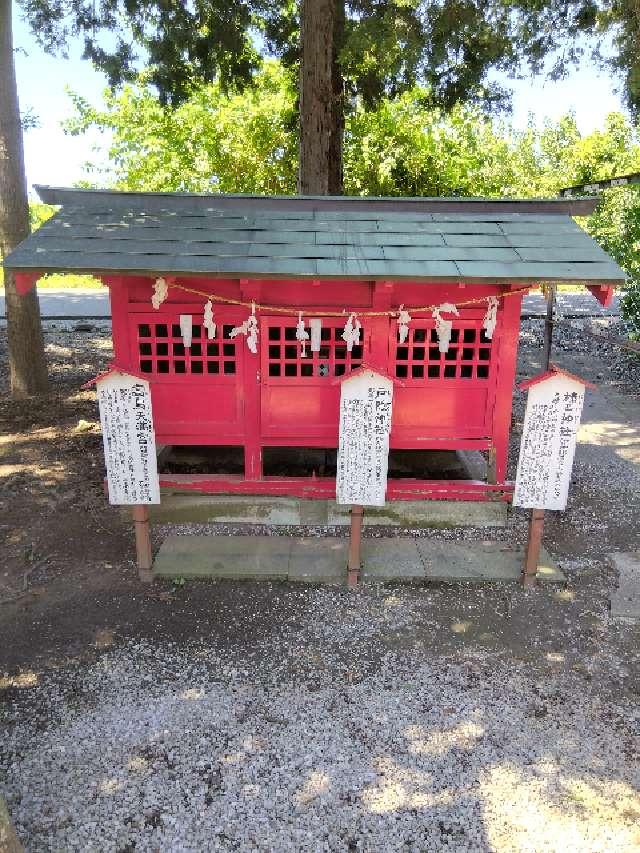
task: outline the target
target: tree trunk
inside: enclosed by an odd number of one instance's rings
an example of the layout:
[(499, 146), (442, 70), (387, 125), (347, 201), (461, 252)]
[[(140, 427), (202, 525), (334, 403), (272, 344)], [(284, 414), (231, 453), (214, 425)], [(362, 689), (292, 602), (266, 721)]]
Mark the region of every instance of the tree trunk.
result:
[(343, 193), (342, 153), (344, 122), (343, 82), (339, 62), (339, 54), (344, 28), (344, 0), (302, 0), (301, 19), (301, 56), (299, 94), (300, 106), (300, 131), (298, 192), (302, 194), (322, 195)]
[[(0, 0), (0, 257), (4, 257), (30, 233), (30, 225), (22, 137), (14, 62), (11, 11), (11, 0)], [(35, 287), (28, 295), (20, 296), (16, 293), (14, 276), (5, 270), (4, 276), (11, 391), (14, 395), (22, 397), (46, 392), (48, 381), (38, 299)]]

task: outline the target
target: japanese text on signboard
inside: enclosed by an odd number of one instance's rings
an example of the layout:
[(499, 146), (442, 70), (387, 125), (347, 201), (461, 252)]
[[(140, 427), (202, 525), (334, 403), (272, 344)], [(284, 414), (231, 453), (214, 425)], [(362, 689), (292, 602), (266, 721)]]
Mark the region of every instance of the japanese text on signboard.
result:
[(151, 403), (148, 382), (120, 374), (113, 374), (98, 380), (97, 387), (110, 503), (127, 505), (160, 503), (160, 499)]
[(337, 503), (342, 504), (354, 504), (366, 506), (384, 506), (386, 493), (393, 386), (391, 380), (370, 371), (342, 383), (341, 390), (338, 461), (337, 466)]
[(529, 388), (513, 504), (519, 507), (561, 510), (566, 507), (577, 436), (584, 399), (584, 386), (573, 380), (560, 375)]

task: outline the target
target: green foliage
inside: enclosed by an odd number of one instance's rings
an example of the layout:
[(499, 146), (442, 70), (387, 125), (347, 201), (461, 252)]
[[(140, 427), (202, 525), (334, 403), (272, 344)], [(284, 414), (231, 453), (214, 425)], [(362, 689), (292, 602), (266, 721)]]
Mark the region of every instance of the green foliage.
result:
[(110, 134), (109, 171), (105, 176), (95, 167), (90, 174), (94, 179), (105, 180), (120, 189), (138, 190), (208, 191), (282, 194), (295, 191), (296, 175), (295, 96), (292, 82), (287, 72), (275, 62), (266, 62), (254, 86), (241, 93), (225, 94), (218, 83), (204, 85), (195, 89), (190, 98), (174, 109), (161, 103), (146, 85), (127, 86), (118, 96), (106, 91), (104, 108), (98, 110), (80, 97), (72, 95), (77, 115), (65, 126), (71, 134), (80, 134), (93, 127)]
[[(551, 61), (551, 76), (563, 76), (586, 51), (584, 36), (588, 35), (596, 52), (613, 31), (616, 49), (613, 58), (623, 71), (636, 63), (637, 39), (633, 45), (636, 11), (632, 4), (590, 0), (420, 0), (335, 0), (344, 14), (343, 32), (337, 34), (338, 60), (347, 95), (355, 96), (369, 107), (420, 84), (428, 86), (432, 103), (448, 109), (458, 103), (476, 103), (487, 107), (508, 105), (510, 93), (495, 82), (491, 70), (519, 76), (525, 67), (535, 73), (545, 70), (545, 60)], [(99, 3), (76, 0), (18, 0), (36, 38), (50, 52), (64, 52), (71, 35), (83, 39), (85, 57), (107, 75), (111, 89), (133, 81), (145, 65), (148, 79), (163, 102), (176, 106), (189, 98), (194, 86), (217, 81), (224, 91), (250, 82), (260, 65), (258, 46), (264, 45), (290, 69), (296, 69), (300, 50), (300, 2), (284, 0), (192, 0), (188, 3), (162, 0), (103, 0)]]
[(603, 194), (603, 202), (587, 223), (587, 228), (604, 249), (612, 255), (625, 270), (630, 278), (622, 295), (621, 306), (623, 315), (629, 326), (633, 337), (640, 340), (640, 187), (619, 187), (606, 190)]

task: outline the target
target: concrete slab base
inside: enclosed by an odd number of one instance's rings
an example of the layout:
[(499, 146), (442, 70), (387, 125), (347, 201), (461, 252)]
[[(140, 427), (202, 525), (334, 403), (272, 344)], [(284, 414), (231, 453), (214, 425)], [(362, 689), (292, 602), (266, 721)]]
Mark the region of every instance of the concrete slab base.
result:
[[(245, 523), (271, 525), (318, 526), (348, 526), (350, 522), (349, 507), (339, 506), (333, 501), (259, 496), (197, 495), (163, 491), (160, 505), (150, 507), (152, 522), (163, 523)], [(499, 501), (389, 501), (384, 508), (367, 508), (364, 517), (365, 527), (388, 526), (420, 529), (471, 526), (503, 527), (506, 523), (508, 508), (506, 503)]]
[(611, 559), (619, 575), (618, 588), (610, 595), (610, 612), (612, 618), (630, 620), (640, 620), (640, 552), (616, 552), (611, 555)]
[[(348, 539), (335, 537), (307, 538), (252, 536), (211, 536), (173, 535), (165, 539), (154, 561), (154, 575), (160, 577), (201, 577), (257, 580), (261, 579), (330, 584), (345, 583)], [(364, 582), (446, 582), (512, 582), (520, 579), (524, 556), (523, 548), (490, 541), (455, 543), (429, 540), (412, 537), (384, 537), (363, 539), (363, 568), (361, 578)], [(543, 549), (538, 575), (539, 581), (563, 583), (566, 578)]]
[(1, 853), (24, 853), (23, 848), (17, 836), (9, 815), (8, 809), (2, 795), (0, 795), (0, 849)]

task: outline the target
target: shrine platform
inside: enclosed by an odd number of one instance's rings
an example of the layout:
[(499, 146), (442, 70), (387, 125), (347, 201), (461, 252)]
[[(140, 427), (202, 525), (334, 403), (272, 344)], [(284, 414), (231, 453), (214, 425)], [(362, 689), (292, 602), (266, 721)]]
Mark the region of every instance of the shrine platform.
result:
[[(154, 561), (153, 577), (213, 578), (243, 580), (273, 580), (327, 584), (343, 584), (346, 579), (348, 539), (335, 537), (226, 536), (171, 535), (165, 539)], [(525, 549), (502, 542), (486, 541), (450, 542), (417, 537), (384, 537), (380, 538), (364, 538), (362, 543), (363, 569), (361, 580), (366, 583), (386, 582), (445, 583), (468, 582), (484, 583), (499, 582), (515, 582), (520, 579)], [(564, 584), (565, 576), (543, 548), (538, 573), (538, 581)]]

